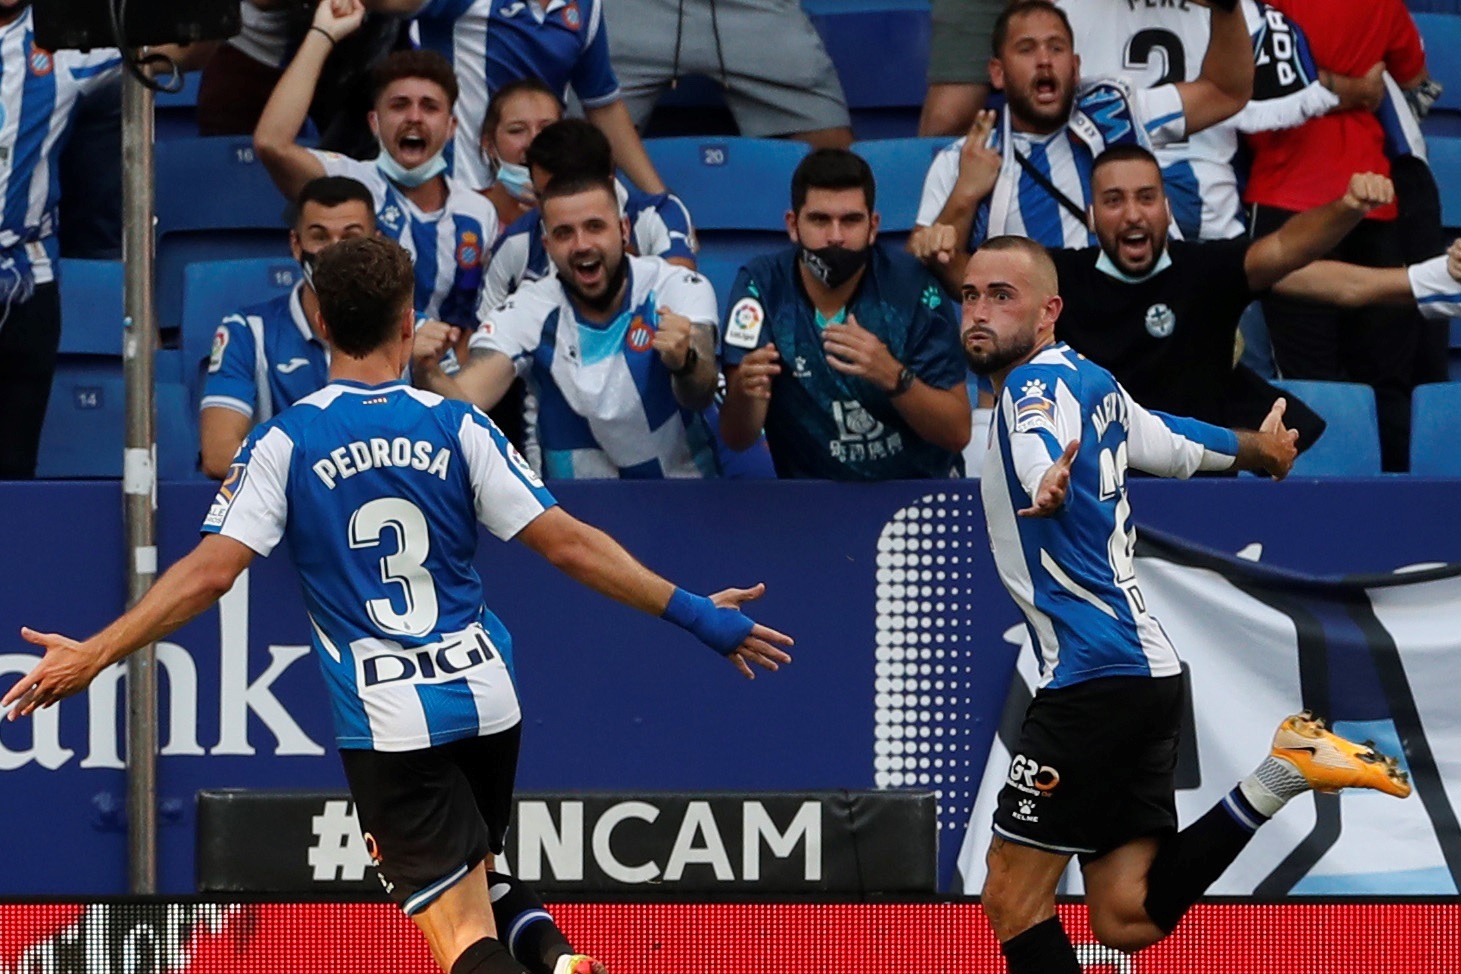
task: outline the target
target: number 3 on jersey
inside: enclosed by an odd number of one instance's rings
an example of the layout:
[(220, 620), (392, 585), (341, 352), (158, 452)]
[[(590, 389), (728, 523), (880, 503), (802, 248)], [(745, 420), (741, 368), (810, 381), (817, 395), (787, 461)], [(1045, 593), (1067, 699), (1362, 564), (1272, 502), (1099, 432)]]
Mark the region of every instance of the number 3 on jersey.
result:
[(1100, 495), (1102, 502), (1115, 500), (1113, 531), (1108, 541), (1108, 551), (1114, 582), (1123, 590), (1134, 617), (1144, 616), (1147, 612), (1143, 596), (1137, 583), (1134, 560), (1135, 534), (1129, 526), (1130, 506), (1125, 487), (1127, 464), (1127, 443), (1123, 440), (1115, 449), (1103, 448), (1098, 456)]
[(383, 531), (393, 528), (396, 551), (380, 558), (381, 582), (400, 586), (405, 604), (405, 612), (397, 612), (390, 597), (369, 600), (365, 607), (372, 621), (383, 631), (394, 634), (421, 637), (433, 632), (438, 620), (438, 600), (434, 583), (424, 564), (430, 553), (430, 536), (426, 518), (418, 506), (404, 499), (391, 497), (371, 500), (356, 510), (349, 523), (349, 544), (352, 549), (370, 548), (384, 544)]

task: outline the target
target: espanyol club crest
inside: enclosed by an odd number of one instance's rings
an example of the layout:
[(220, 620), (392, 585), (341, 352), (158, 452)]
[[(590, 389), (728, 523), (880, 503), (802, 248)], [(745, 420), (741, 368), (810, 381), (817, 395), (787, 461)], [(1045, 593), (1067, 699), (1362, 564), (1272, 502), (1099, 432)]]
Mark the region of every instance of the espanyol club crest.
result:
[(565, 25), (573, 30), (578, 30), (581, 25), (581, 14), (578, 4), (575, 2), (567, 5), (562, 11), (562, 19)]
[(479, 243), (479, 238), (474, 232), (468, 231), (462, 234), (457, 251), (456, 257), (458, 265), (463, 268), (475, 267), (481, 263), (482, 252)]
[(54, 65), (52, 55), (46, 50), (39, 48), (34, 48), (29, 57), (29, 68), (32, 75), (42, 77), (51, 74)]
[(654, 329), (644, 322), (641, 317), (636, 316), (631, 323), (626, 334), (626, 343), (629, 349), (635, 352), (643, 352), (651, 348), (655, 333)]
[(1149, 334), (1157, 338), (1165, 338), (1171, 334), (1175, 325), (1175, 314), (1171, 308), (1163, 302), (1148, 307), (1145, 317), (1145, 327)]

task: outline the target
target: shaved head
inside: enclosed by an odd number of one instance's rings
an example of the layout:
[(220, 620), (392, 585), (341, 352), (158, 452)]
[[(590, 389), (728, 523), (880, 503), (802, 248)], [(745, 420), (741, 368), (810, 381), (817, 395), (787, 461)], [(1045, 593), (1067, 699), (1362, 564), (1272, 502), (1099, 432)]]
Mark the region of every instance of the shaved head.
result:
[(970, 257), (961, 289), (962, 312), (961, 338), (971, 370), (995, 378), (997, 386), (1012, 368), (1030, 359), (1053, 340), (1054, 326), (1063, 304), (1058, 294), (1058, 275), (1054, 264), (1044, 247), (1026, 237), (1002, 236), (988, 240)]
[(1029, 284), (1042, 300), (1058, 294), (1059, 288), (1057, 270), (1045, 247), (1028, 237), (1013, 235), (1003, 235), (990, 238), (980, 245), (978, 251), (1007, 252), (1016, 252), (1024, 255), (1028, 262)]

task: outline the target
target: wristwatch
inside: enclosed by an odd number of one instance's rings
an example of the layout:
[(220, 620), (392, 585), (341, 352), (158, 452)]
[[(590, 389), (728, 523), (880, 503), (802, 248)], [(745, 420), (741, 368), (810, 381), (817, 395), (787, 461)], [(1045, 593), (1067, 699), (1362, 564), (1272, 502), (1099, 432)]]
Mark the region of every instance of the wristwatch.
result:
[(896, 397), (905, 393), (910, 389), (916, 378), (915, 374), (908, 366), (902, 366), (896, 380), (894, 388), (889, 393), (890, 397)]
[(699, 358), (697, 349), (691, 345), (686, 355), (683, 363), (679, 368), (670, 370), (672, 375), (676, 377), (683, 377), (692, 373), (698, 364)]

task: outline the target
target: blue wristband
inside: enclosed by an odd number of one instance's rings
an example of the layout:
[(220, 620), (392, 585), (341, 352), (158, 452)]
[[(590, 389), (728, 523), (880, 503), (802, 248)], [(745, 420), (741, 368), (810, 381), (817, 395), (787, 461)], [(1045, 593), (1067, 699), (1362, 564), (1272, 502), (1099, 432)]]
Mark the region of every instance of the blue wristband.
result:
[(676, 587), (661, 617), (688, 631), (721, 655), (727, 656), (736, 651), (752, 630), (754, 622), (738, 610), (718, 607), (707, 597), (696, 595)]

